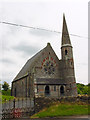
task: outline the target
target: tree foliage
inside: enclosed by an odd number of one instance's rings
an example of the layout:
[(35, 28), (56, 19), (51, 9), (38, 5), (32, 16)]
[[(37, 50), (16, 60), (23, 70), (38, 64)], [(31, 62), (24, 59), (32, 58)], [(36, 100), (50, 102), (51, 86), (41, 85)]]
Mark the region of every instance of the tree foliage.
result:
[(9, 84), (8, 83), (4, 81), (4, 83), (2, 85), (3, 90), (5, 91), (9, 90)]
[(84, 95), (82, 94), (88, 94), (88, 89), (90, 85), (90, 84), (86, 85), (79, 83), (77, 83), (77, 90), (78, 94)]
[(11, 96), (11, 90), (10, 89), (6, 90), (8, 91), (2, 90), (2, 95)]

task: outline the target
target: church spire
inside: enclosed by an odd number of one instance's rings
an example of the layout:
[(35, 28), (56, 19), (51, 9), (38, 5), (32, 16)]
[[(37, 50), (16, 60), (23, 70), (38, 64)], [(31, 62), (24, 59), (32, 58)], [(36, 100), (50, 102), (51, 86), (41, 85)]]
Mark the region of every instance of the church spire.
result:
[(63, 14), (63, 22), (62, 35), (62, 41), (61, 46), (63, 46), (67, 44), (67, 45), (71, 45), (70, 39), (67, 26), (65, 18), (65, 14)]

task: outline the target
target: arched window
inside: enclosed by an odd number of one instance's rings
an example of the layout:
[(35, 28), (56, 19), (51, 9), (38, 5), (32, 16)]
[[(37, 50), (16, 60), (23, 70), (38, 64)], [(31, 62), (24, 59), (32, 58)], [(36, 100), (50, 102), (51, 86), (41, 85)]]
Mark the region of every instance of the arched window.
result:
[(65, 51), (65, 55), (67, 55), (68, 51), (66, 49)]
[(48, 85), (45, 87), (45, 96), (51, 95), (50, 94), (50, 89)]
[(64, 86), (61, 86), (60, 89), (60, 93), (63, 94), (64, 94)]

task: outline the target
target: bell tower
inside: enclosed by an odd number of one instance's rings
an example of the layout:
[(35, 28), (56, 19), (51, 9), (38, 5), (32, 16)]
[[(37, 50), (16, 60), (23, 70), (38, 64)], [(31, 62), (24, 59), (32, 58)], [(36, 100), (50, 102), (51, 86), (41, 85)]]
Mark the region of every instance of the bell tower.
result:
[(61, 49), (61, 51), (62, 59), (65, 60), (69, 59), (73, 59), (72, 47), (69, 35), (67, 26), (65, 18), (65, 15), (63, 15), (63, 22), (62, 35)]
[(63, 80), (65, 81), (66, 85), (66, 95), (69, 96), (76, 96), (77, 94), (77, 90), (75, 77), (74, 68), (74, 63), (73, 54), (72, 47), (69, 34), (65, 18), (65, 16), (63, 13), (63, 20), (62, 35), (61, 48), (61, 52), (63, 67), (62, 73), (63, 75)]

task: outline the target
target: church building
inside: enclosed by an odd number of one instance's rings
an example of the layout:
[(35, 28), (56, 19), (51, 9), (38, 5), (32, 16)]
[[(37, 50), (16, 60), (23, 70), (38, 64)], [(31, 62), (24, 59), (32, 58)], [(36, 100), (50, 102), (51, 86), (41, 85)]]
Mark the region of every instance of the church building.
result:
[(62, 30), (61, 49), (61, 59), (58, 59), (58, 58), (50, 43), (47, 43), (47, 46), (44, 48), (30, 59), (28, 60), (21, 70), (17, 75), (12, 82), (12, 95), (16, 97), (34, 97), (32, 96), (39, 97), (47, 97), (58, 98), (64, 96), (77, 96), (77, 90), (75, 77), (74, 68), (74, 60), (73, 56), (72, 45), (71, 43), (65, 18), (65, 15), (63, 15), (63, 26)]

